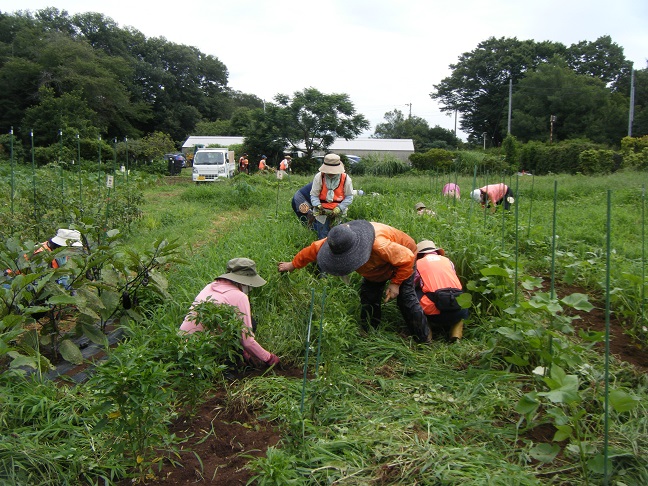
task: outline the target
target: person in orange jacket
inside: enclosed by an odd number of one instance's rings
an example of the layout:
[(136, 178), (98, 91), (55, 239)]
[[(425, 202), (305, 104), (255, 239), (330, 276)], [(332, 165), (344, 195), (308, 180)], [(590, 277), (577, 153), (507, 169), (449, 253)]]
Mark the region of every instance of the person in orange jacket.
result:
[(318, 172), (313, 179), (310, 197), (315, 219), (313, 226), (320, 239), (326, 237), (334, 223), (345, 214), (348, 207), (353, 202), (353, 187), (351, 178), (345, 171), (344, 166), (338, 154), (327, 154)]
[(468, 317), (468, 310), (460, 307), (456, 301), (456, 296), (462, 293), (462, 285), (456, 273), (454, 265), (450, 259), (445, 256), (445, 251), (441, 248), (437, 248), (434, 242), (430, 240), (423, 240), (417, 244), (417, 258), (416, 271), (414, 280), (416, 292), (423, 310), (427, 317), (428, 324), (433, 332), (440, 331), (449, 335), (449, 340), (454, 341), (461, 339), (463, 335), (463, 320)]
[(395, 298), (407, 325), (420, 342), (429, 343), (431, 339), (431, 332), (414, 289), (414, 277), (416, 258), (416, 243), (409, 235), (393, 227), (380, 223), (361, 220), (354, 220), (338, 225), (331, 229), (327, 237), (316, 241), (302, 250), (289, 262), (279, 262), (278, 267), (279, 272), (288, 272), (305, 267), (308, 263), (316, 262), (321, 271), (336, 276), (345, 276), (355, 271), (363, 277), (360, 289), (361, 319), (365, 328), (367, 324), (377, 328), (381, 321), (381, 302), (385, 286), (389, 281), (383, 302), (387, 302)]
[(268, 167), (266, 161), (267, 158), (264, 154), (259, 162), (258, 167), (260, 172), (264, 172), (266, 171)]

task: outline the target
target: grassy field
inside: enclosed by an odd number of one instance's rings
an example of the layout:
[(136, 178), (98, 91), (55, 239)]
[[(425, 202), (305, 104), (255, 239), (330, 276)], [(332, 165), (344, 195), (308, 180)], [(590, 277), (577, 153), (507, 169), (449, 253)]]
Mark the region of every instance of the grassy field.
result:
[[(40, 478), (38, 484), (109, 483), (129, 475), (149, 484), (162, 455), (177, 459), (177, 442), (166, 427), (213, 394), (224, 395), (228, 408), (259, 416), (279, 428), (281, 442), (247, 464), (255, 476), (252, 484), (555, 485), (602, 484), (633, 485), (648, 484), (647, 362), (604, 353), (605, 331), (589, 328), (590, 314), (602, 315), (608, 301), (617, 334), (622, 332), (638, 355), (645, 355), (645, 173), (621, 173), (605, 177), (559, 176), (506, 178), (517, 197), (511, 210), (487, 214), (468, 197), (472, 188), (495, 182), (494, 178), (417, 175), (353, 177), (354, 186), (366, 194), (355, 198), (347, 218), (384, 222), (405, 231), (417, 241), (430, 238), (447, 252), (473, 301), (463, 340), (452, 345), (438, 338), (429, 345), (418, 345), (407, 331), (395, 303), (385, 304), (381, 328), (364, 333), (358, 325), (360, 276), (353, 274), (348, 284), (336, 277), (319, 278), (314, 267), (280, 275), (276, 267), (315, 239), (315, 233), (300, 225), (289, 204), (293, 195), (310, 177), (241, 176), (214, 184), (192, 185), (186, 171), (181, 179), (164, 178), (143, 190), (142, 216), (128, 226), (128, 245), (141, 251), (160, 238), (179, 243), (179, 252), (185, 263), (165, 265), (169, 296), (163, 299), (144, 293), (139, 302), (145, 320), (125, 326), (126, 338), (88, 384), (55, 386), (3, 380), (3, 409), (0, 413), (0, 477)], [(267, 285), (250, 292), (259, 343), (281, 357), (283, 370), (254, 373), (233, 382), (224, 380), (215, 357), (220, 350), (207, 336), (187, 342), (176, 333), (193, 299), (206, 283), (224, 272), (229, 258), (253, 258)], [(448, 181), (460, 183), (462, 199), (442, 199), (441, 188)], [(413, 208), (421, 200), (436, 214), (419, 217)], [(308, 356), (308, 380), (300, 377)]]
[[(296, 176), (280, 181), (251, 176), (212, 186), (177, 185), (159, 188), (147, 196), (140, 234), (148, 238), (163, 236), (182, 238), (190, 264), (170, 270), (172, 300), (156, 311), (150, 327), (180, 323), (193, 297), (208, 281), (223, 271), (228, 259), (239, 256), (254, 258), (267, 285), (251, 293), (252, 307), (259, 322), (258, 341), (281, 357), (285, 365), (304, 366), (307, 323), (313, 321), (310, 370), (315, 375), (304, 388), (301, 380), (271, 375), (245, 380), (229, 391), (231, 399), (274, 421), (284, 431), (282, 445), (254, 464), (263, 484), (333, 484), (600, 484), (606, 471), (616, 484), (648, 483), (645, 373), (611, 356), (610, 383), (629, 406), (610, 409), (608, 434), (604, 426), (605, 356), (591, 349), (593, 336), (575, 333), (565, 309), (571, 306), (548, 293), (548, 285), (577, 287), (600, 306), (605, 296), (608, 190), (611, 202), (611, 289), (625, 289), (615, 303), (628, 315), (627, 330), (645, 343), (640, 285), (632, 284), (643, 272), (643, 189), (646, 174), (629, 173), (606, 177), (517, 177), (507, 180), (518, 196), (511, 212), (488, 215), (469, 199), (473, 178), (458, 178), (464, 197), (459, 201), (441, 199), (441, 185), (455, 177), (403, 176), (391, 178), (355, 177), (354, 186), (365, 191), (350, 207), (349, 218), (384, 222), (408, 232), (415, 240), (432, 239), (451, 257), (474, 299), (464, 341), (454, 346), (438, 340), (430, 346), (417, 345), (407, 334), (395, 305), (386, 305), (383, 327), (367, 335), (359, 331), (359, 276), (352, 275), (350, 286), (335, 278), (318, 279), (311, 268), (283, 276), (276, 271), (276, 262), (287, 261), (315, 235), (299, 225), (289, 205), (292, 194), (309, 179)], [(413, 207), (420, 200), (437, 213), (434, 217), (417, 217)], [(540, 441), (536, 434), (543, 426), (552, 431)], [(634, 295), (634, 306), (623, 308), (629, 295)], [(315, 363), (321, 322), (321, 348)], [(603, 463), (606, 441), (609, 463)], [(476, 186), (492, 182), (481, 177)]]

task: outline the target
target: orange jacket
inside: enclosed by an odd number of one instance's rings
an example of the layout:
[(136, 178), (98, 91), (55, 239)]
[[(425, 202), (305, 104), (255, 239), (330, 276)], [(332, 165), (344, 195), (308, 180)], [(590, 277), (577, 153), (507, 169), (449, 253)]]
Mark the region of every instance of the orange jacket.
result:
[(259, 163), (259, 170), (265, 170), (267, 167), (266, 162), (265, 164), (265, 159), (262, 159)]
[[(417, 251), (415, 241), (407, 234), (390, 226), (381, 223), (371, 222), (374, 228), (375, 236), (369, 260), (355, 271), (371, 282), (385, 282), (389, 280), (395, 285), (399, 285), (412, 275)], [(313, 243), (299, 252), (291, 261), (295, 268), (303, 268), (308, 264), (317, 260), (317, 254), (327, 238), (325, 238)]]
[[(417, 270), (417, 277), (420, 278), (420, 285), (424, 293), (431, 292), (444, 288), (453, 288), (462, 289), (462, 285), (455, 271), (453, 263), (447, 257), (439, 255), (435, 253), (430, 253), (419, 259), (416, 264)], [(434, 303), (424, 294), (420, 300), (421, 306), (426, 315), (431, 315), (440, 314)]]
[(288, 169), (288, 165), (286, 160), (285, 159), (280, 162), (280, 170), (284, 170), (284, 171)]
[(323, 208), (328, 209), (332, 209), (339, 205), (345, 198), (345, 194), (344, 187), (347, 175), (346, 173), (342, 173), (339, 184), (334, 190), (334, 197), (332, 202), (327, 202), (326, 198), (328, 191), (326, 184), (326, 178), (323, 174), (321, 178), (322, 185), (321, 190), (319, 195), (319, 199)]

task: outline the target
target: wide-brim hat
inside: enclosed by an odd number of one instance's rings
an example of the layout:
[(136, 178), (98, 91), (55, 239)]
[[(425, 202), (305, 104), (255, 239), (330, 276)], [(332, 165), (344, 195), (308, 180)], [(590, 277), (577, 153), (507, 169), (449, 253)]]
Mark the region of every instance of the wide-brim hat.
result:
[(234, 258), (229, 261), (227, 265), (227, 273), (221, 275), (217, 278), (227, 279), (237, 283), (254, 287), (260, 287), (267, 283), (263, 278), (259, 276), (256, 270), (256, 265), (253, 260), (246, 258)]
[(418, 202), (417, 204), (416, 202), (415, 209), (417, 210), (426, 208), (426, 205), (424, 203), (420, 202)]
[(471, 192), (471, 197), (476, 201), (480, 201), (481, 199), (481, 191), (480, 189), (476, 189)]
[(366, 263), (370, 257), (375, 237), (375, 231), (373, 226), (370, 222), (363, 220), (354, 220), (334, 227), (329, 231), (326, 241), (319, 250), (317, 257), (317, 263), (322, 272), (337, 276), (344, 276), (356, 270)]
[(446, 252), (441, 248), (437, 248), (435, 243), (431, 240), (423, 240), (417, 244), (417, 254), (424, 254), (436, 252), (438, 254), (444, 256)]
[(69, 246), (78, 247), (82, 246), (81, 238), (81, 234), (78, 230), (68, 229), (58, 229), (57, 234), (50, 240), (54, 243), (61, 246)]
[(341, 174), (345, 172), (344, 166), (338, 154), (327, 154), (324, 158), (324, 163), (320, 166), (319, 171), (326, 174)]

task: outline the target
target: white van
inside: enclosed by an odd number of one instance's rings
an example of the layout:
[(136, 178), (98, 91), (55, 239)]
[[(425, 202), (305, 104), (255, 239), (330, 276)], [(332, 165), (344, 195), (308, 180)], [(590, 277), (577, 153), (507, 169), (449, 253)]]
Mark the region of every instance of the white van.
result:
[(225, 148), (200, 148), (194, 153), (193, 163), (192, 180), (197, 183), (202, 182), (212, 182), (222, 178), (229, 178), (233, 176), (235, 171), (234, 155), (234, 151), (229, 151)]

